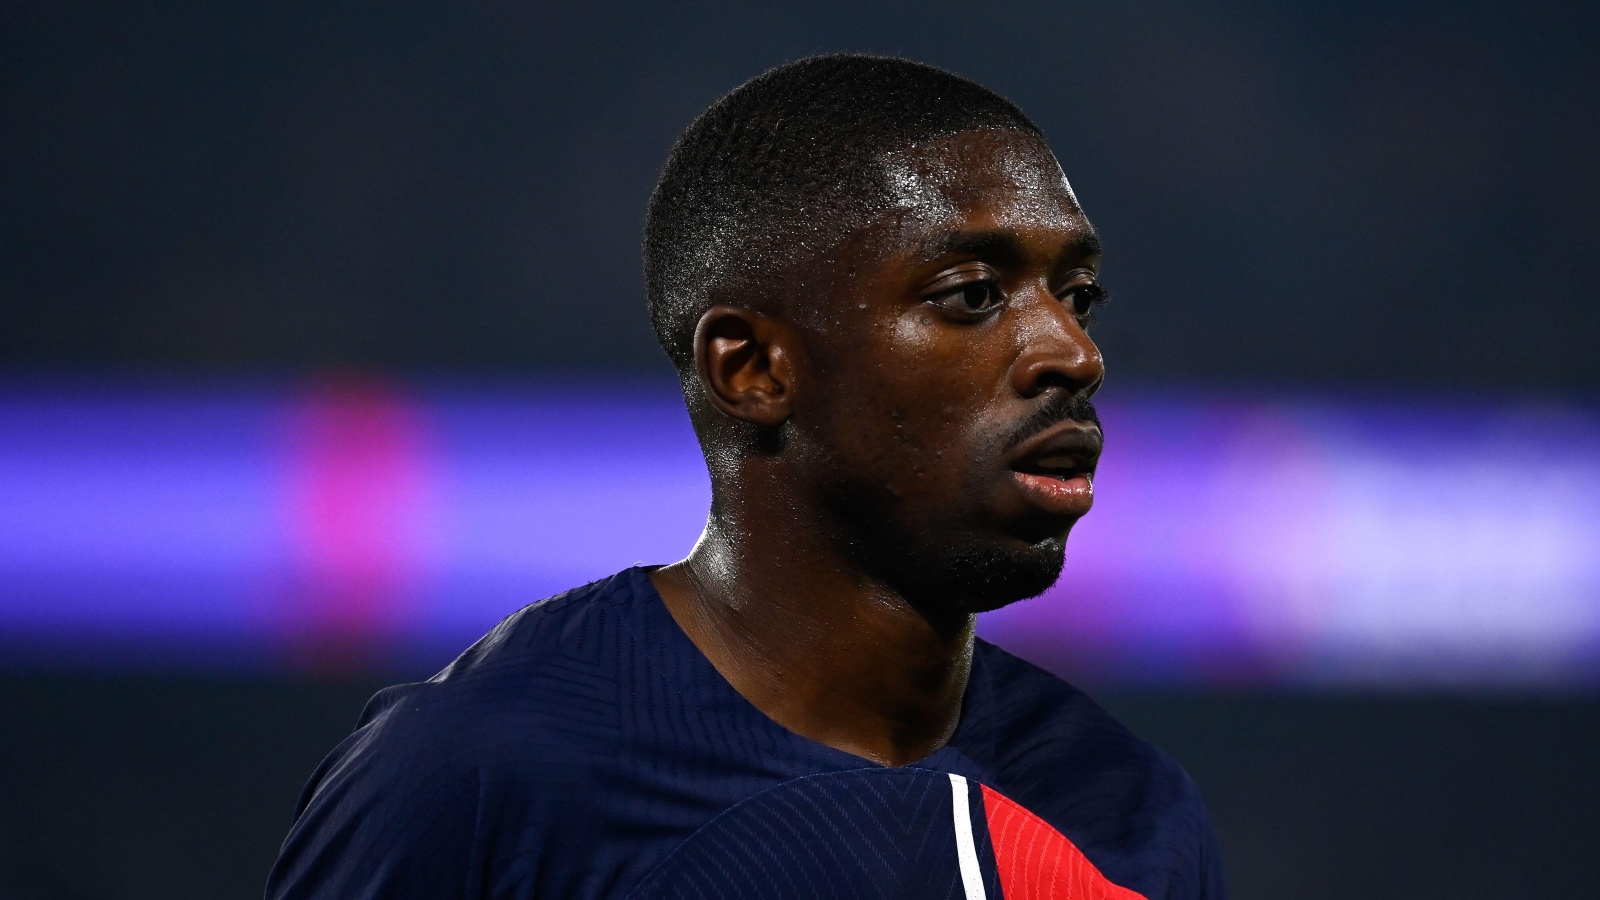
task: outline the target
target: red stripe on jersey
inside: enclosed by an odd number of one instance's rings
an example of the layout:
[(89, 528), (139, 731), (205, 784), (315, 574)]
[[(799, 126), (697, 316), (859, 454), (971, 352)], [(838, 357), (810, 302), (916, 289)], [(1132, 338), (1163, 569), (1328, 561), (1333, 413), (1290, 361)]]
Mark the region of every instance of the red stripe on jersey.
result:
[(1061, 833), (1025, 808), (989, 787), (981, 786), (988, 828), (1005, 900), (1146, 900), (1142, 895), (1112, 883)]

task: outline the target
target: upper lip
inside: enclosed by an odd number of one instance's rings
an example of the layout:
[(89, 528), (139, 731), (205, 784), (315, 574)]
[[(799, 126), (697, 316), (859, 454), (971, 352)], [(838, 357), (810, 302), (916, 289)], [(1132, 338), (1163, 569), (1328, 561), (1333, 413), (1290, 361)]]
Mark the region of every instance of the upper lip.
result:
[(1094, 425), (1074, 420), (1068, 420), (1050, 428), (1019, 445), (1008, 457), (1008, 468), (1017, 471), (1068, 477), (1093, 473), (1103, 446), (1102, 432)]

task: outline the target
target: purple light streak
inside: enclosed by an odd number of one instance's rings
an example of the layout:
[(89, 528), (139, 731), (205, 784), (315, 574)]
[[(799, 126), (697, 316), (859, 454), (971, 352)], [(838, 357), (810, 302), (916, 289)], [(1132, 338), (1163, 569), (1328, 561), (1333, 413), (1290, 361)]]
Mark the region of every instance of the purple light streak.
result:
[[(406, 388), (360, 380), (251, 390), (0, 388), (0, 656), (17, 665), (310, 669), (441, 664), (514, 608), (635, 563), (681, 558), (699, 533), (709, 496), (699, 452), (673, 386), (620, 383), (579, 390), (547, 384)], [(1109, 437), (1094, 512), (1073, 531), (1064, 580), (1045, 596), (984, 617), (988, 637), (1056, 670), (1102, 682), (1600, 687), (1600, 414), (1589, 408), (1428, 404), (1344, 405), (1235, 398), (1198, 401), (1148, 393), (1107, 396), (1100, 404)]]

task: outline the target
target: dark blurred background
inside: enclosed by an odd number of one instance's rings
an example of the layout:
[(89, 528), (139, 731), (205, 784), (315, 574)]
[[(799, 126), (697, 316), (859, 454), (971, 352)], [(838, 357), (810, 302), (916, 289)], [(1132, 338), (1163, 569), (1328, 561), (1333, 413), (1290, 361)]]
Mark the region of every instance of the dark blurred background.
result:
[(1387, 3), (1291, 4), (893, 4), (476, 4), (286, 5), (267, 12), (238, 4), (102, 6), (8, 3), (4, 32), (4, 255), (0, 279), (9, 312), (0, 348), (10, 366), (325, 367), (526, 372), (562, 367), (664, 369), (640, 309), (639, 228), (654, 174), (679, 130), (719, 94), (768, 66), (812, 52), (853, 48), (907, 56), (953, 68), (1012, 97), (1043, 126), (1110, 248), (1108, 272), (1123, 303), (1102, 334), (1117, 379), (1264, 379), (1277, 382), (1593, 392), (1600, 380), (1592, 355), (1600, 184), (1600, 58), (1593, 4)]
[[(670, 379), (644, 315), (638, 244), (646, 198), (675, 134), (718, 95), (769, 66), (817, 51), (860, 50), (908, 56), (956, 70), (1008, 95), (1042, 125), (1108, 246), (1107, 279), (1116, 295), (1098, 334), (1112, 380), (1182, 398), (1258, 390), (1359, 405), (1377, 399), (1592, 408), (1600, 390), (1594, 286), (1600, 282), (1600, 7), (1589, 3), (1070, 4), (1038, 3), (371, 4), (6, 4), (0, 14), (0, 372), (16, 395), (29, 385), (315, 381), (332, 373), (401, 385), (445, 377), (494, 386)], [(1238, 898), (1600, 897), (1600, 704), (1592, 679), (1491, 688), (1402, 681), (1353, 686), (1104, 681), (1097, 695), (1190, 768), (1217, 817)], [(349, 668), (171, 669), (52, 662), (38, 653), (14, 655), (0, 682), (0, 898), (205, 898), (258, 895), (304, 778), (353, 724), (364, 698), (383, 683), (425, 677), (449, 658)], [(1492, 461), (1514, 485), (1517, 458)]]

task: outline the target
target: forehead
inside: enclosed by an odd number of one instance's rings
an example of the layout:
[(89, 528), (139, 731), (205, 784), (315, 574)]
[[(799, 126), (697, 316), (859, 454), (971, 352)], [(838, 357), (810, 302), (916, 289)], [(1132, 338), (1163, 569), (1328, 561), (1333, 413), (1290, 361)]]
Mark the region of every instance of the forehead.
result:
[(1073, 191), (1055, 158), (1036, 136), (1014, 131), (968, 131), (883, 156), (881, 162), (886, 204), (883, 217), (915, 230), (975, 217), (993, 220), (985, 224), (1009, 230), (1049, 229), (1083, 231), (1088, 227)]

